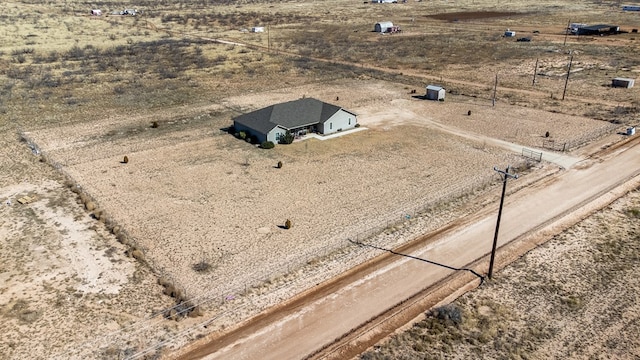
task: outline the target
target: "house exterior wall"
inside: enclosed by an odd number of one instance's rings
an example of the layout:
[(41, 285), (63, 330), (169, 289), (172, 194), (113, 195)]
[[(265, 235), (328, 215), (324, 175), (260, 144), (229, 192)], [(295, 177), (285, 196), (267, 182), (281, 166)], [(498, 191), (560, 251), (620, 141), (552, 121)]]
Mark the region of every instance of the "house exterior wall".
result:
[(264, 134), (251, 128), (245, 126), (234, 121), (234, 127), (236, 132), (238, 132), (242, 131), (246, 133), (248, 134), (246, 135), (251, 135), (256, 137), (258, 141), (258, 143), (262, 143), (263, 142), (267, 139), (267, 134)]
[[(278, 144), (280, 140), (280, 137), (284, 136), (286, 133), (286, 129), (280, 127), (276, 127), (270, 131), (266, 136), (266, 141), (270, 141), (274, 143), (274, 144)], [(262, 143), (262, 142), (263, 141), (259, 142)]]
[(356, 115), (350, 113), (341, 109), (337, 112), (331, 117), (323, 123), (318, 125), (318, 130), (320, 133), (325, 135), (334, 133), (340, 130), (345, 130), (349, 129), (354, 128), (357, 123)]

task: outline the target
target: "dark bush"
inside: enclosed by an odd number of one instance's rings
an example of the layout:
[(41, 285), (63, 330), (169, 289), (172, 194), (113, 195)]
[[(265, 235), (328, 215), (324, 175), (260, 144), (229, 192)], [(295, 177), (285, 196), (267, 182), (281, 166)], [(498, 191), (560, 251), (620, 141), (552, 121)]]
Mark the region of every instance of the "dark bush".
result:
[(263, 143), (262, 141), (261, 147), (264, 149), (271, 149), (275, 147), (275, 144), (273, 142), (269, 141), (264, 141)]
[(282, 144), (291, 144), (294, 140), (295, 138), (293, 134), (289, 131), (288, 131), (284, 134), (285, 135), (280, 137), (280, 141), (278, 141)]

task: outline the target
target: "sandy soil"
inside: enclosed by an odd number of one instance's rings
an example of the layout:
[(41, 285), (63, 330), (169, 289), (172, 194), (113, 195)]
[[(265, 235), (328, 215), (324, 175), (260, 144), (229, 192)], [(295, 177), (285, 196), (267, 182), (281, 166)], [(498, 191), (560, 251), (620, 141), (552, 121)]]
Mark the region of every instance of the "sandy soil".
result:
[[(0, 51), (0, 168), (0, 238), (0, 323), (9, 334), (0, 341), (0, 358), (122, 358), (151, 346), (150, 354), (161, 356), (163, 347), (176, 347), (203, 334), (187, 331), (200, 323), (218, 331), (374, 256), (352, 248), (347, 238), (360, 240), (378, 234), (383, 244), (395, 246), (496, 200), (494, 195), (463, 211), (455, 208), (496, 183), (493, 166), (515, 165), (523, 172), (530, 165), (531, 177), (542, 177), (559, 170), (553, 163), (528, 164), (511, 147), (494, 147), (488, 139), (495, 138), (534, 148), (540, 146), (546, 130), (557, 143), (580, 143), (608, 134), (606, 144), (620, 140), (619, 128), (593, 118), (611, 119), (611, 109), (619, 106), (623, 122), (630, 122), (640, 86), (627, 90), (607, 88), (611, 75), (639, 72), (631, 60), (620, 66), (610, 57), (576, 58), (576, 73), (567, 102), (556, 101), (562, 88), (567, 51), (558, 45), (566, 15), (549, 11), (532, 18), (522, 12), (531, 8), (531, 3), (510, 4), (520, 15), (489, 19), (474, 10), (501, 11), (500, 6), (473, 1), (344, 6), (343, 2), (287, 2), (267, 8), (259, 2), (214, 7), (215, 19), (198, 27), (195, 20), (165, 22), (163, 16), (192, 12), (172, 3), (149, 9), (149, 17), (88, 17), (84, 2), (69, 0), (63, 4), (8, 2), (2, 12), (11, 19), (0, 24), (3, 42)], [(278, 55), (277, 51), (306, 52), (306, 44), (287, 45), (297, 31), (327, 24), (327, 37), (352, 31), (372, 48), (388, 39), (363, 30), (386, 18), (403, 25), (407, 39), (435, 34), (484, 34), (482, 48), (460, 47), (456, 39), (441, 45), (458, 53), (446, 67), (427, 69), (386, 56), (356, 60), (357, 65), (390, 66), (376, 76), (391, 79), (406, 65), (406, 83), (378, 81), (356, 70), (352, 79), (334, 81), (333, 65), (315, 70)], [(222, 131), (234, 116), (269, 104), (310, 95), (357, 112), (365, 131), (326, 141), (308, 140), (267, 152), (236, 140)], [(160, 78), (154, 62), (141, 68), (115, 57), (109, 62), (42, 60), (54, 51), (65, 52), (74, 46), (109, 47), (194, 36), (222, 37), (267, 46), (267, 34), (241, 33), (233, 21), (243, 17), (258, 21), (256, 13), (302, 16), (290, 24), (274, 24), (269, 34), (275, 53), (193, 42), (210, 58), (222, 57), (219, 63), (181, 73), (178, 79)], [(464, 65), (469, 52), (492, 49), (507, 25), (521, 33), (539, 30), (526, 57), (507, 62), (495, 57), (496, 64)], [(206, 309), (206, 317), (175, 322), (162, 319), (176, 301), (164, 295), (158, 277), (178, 287)], [(419, 101), (425, 83), (439, 81), (455, 92), (443, 103)], [(561, 9), (580, 13), (584, 21), (598, 21), (610, 5), (573, 3)], [(623, 51), (636, 40), (627, 37), (568, 41), (573, 47), (592, 43)], [(433, 20), (426, 15), (463, 9), (472, 15), (464, 24)], [(529, 86), (534, 53), (541, 55), (541, 76), (536, 87)], [(494, 73), (501, 73), (497, 107), (489, 106)], [(612, 11), (607, 18), (637, 28), (637, 19)], [(39, 200), (29, 205), (16, 205), (16, 199), (28, 193)], [(82, 205), (90, 200), (99, 207), (92, 213)], [(287, 218), (294, 222), (291, 231), (280, 228)], [(115, 0), (104, 13), (126, 5)], [(572, 153), (578, 157), (595, 149), (586, 147)], [(542, 1), (538, 6), (556, 8), (556, 1)], [(30, 145), (46, 154), (42, 158), (31, 153)], [(285, 163), (284, 169), (274, 169), (277, 160)], [(151, 121), (159, 121), (159, 129), (150, 129)], [(23, 133), (29, 140), (23, 141), (14, 134)], [(437, 56), (454, 55), (444, 49)], [(218, 20), (231, 18), (224, 26)], [(129, 164), (119, 163), (127, 155)]]
[(534, 359), (562, 358), (583, 359), (602, 358), (633, 359), (639, 357), (638, 322), (640, 307), (635, 300), (640, 284), (636, 275), (638, 269), (637, 256), (639, 234), (637, 212), (640, 206), (640, 192), (636, 190), (597, 213), (558, 235), (542, 246), (531, 251), (500, 273), (494, 280), (454, 301), (441, 315), (457, 313), (461, 315), (457, 324), (445, 316), (438, 317), (438, 313), (432, 312), (408, 329), (362, 355), (360, 359), (413, 358), (525, 358)]
[[(421, 211), (464, 194), (482, 189), (496, 180), (492, 166), (510, 164), (517, 167), (527, 162), (518, 154), (455, 135), (456, 131), (484, 134), (488, 137), (497, 135), (510, 114), (518, 114), (518, 132), (512, 136), (502, 133), (502, 139), (532, 146), (540, 142), (542, 128), (569, 137), (599, 129), (604, 123), (590, 119), (557, 114), (545, 117), (541, 111), (505, 106), (491, 107), (452, 96), (446, 103), (430, 102), (412, 97), (406, 86), (371, 80), (354, 82), (342, 81), (291, 88), (262, 95), (259, 103), (254, 96), (232, 97), (175, 121), (164, 121), (165, 132), (150, 128), (151, 119), (171, 117), (165, 109), (162, 114), (133, 118), (109, 118), (27, 133), (51, 162), (66, 171), (113, 221), (123, 228), (136, 248), (143, 251), (146, 261), (154, 271), (185, 291), (188, 297), (211, 310), (223, 305), (231, 312), (211, 327), (227, 325), (234, 319), (273, 304), (305, 288), (303, 283), (280, 290), (284, 280), (291, 283), (290, 274), (298, 274), (308, 261), (350, 246), (348, 239), (361, 239), (415, 217)], [(367, 130), (326, 141), (308, 140), (266, 151), (239, 141), (220, 130), (230, 124), (228, 117), (211, 118), (212, 109), (228, 108), (248, 110), (292, 98), (292, 93), (330, 101), (339, 95), (339, 105), (359, 114), (359, 121)], [(371, 255), (334, 263), (312, 277), (314, 283), (328, 279)], [(243, 294), (271, 292), (251, 306), (225, 304)], [(431, 218), (414, 233), (431, 229), (448, 217), (436, 219)], [(397, 245), (411, 237), (389, 237), (387, 244)], [(295, 226), (289, 231), (280, 227), (290, 218)], [(198, 263), (209, 264), (207, 271), (193, 270)], [(451, 163), (457, 164), (455, 177), (450, 177)], [(447, 128), (446, 132), (432, 127), (435, 122)], [(129, 157), (129, 164), (119, 163), (125, 154)], [(274, 168), (277, 161), (284, 161), (283, 169)], [(344, 94), (345, 87), (359, 89)], [(550, 118), (541, 125), (540, 118)]]

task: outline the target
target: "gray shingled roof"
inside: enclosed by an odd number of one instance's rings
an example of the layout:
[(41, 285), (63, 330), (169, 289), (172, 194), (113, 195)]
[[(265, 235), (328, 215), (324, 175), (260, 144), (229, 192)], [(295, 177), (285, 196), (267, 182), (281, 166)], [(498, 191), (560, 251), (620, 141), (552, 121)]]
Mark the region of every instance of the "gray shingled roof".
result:
[(322, 123), (338, 112), (341, 108), (335, 105), (329, 104), (313, 98), (305, 98), (274, 105), (245, 114), (239, 116), (233, 119), (238, 123), (266, 134), (271, 130), (277, 126), (287, 129), (293, 129), (305, 126)]

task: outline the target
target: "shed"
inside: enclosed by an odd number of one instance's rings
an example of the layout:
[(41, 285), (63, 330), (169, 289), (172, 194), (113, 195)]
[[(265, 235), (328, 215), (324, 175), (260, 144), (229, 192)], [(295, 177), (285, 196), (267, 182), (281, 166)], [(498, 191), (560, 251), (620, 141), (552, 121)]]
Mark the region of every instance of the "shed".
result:
[(376, 23), (374, 28), (374, 32), (385, 33), (386, 33), (388, 29), (393, 27), (394, 26), (392, 22), (388, 21), (383, 21), (385, 22), (380, 22)]
[(619, 26), (615, 25), (599, 24), (600, 25), (586, 26), (577, 28), (576, 35), (604, 35), (615, 34), (619, 33)]
[(432, 100), (444, 100), (446, 92), (444, 88), (439, 86), (433, 85), (428, 85), (426, 88), (426, 98)]
[(90, 14), (93, 16), (101, 16), (102, 14), (101, 10), (99, 9), (93, 9)]
[(613, 78), (612, 81), (612, 87), (615, 87), (630, 88), (634, 86), (635, 79), (625, 78), (621, 78), (617, 77), (619, 78)]
[(626, 129), (626, 134), (630, 136), (635, 135), (636, 131), (636, 127), (634, 126), (635, 127), (630, 127)]
[(514, 31), (510, 31), (512, 30), (507, 29), (504, 34), (505, 37), (514, 37), (516, 36), (516, 32)]
[(265, 31), (265, 28), (263, 27), (252, 27), (251, 32), (256, 33), (261, 33)]

